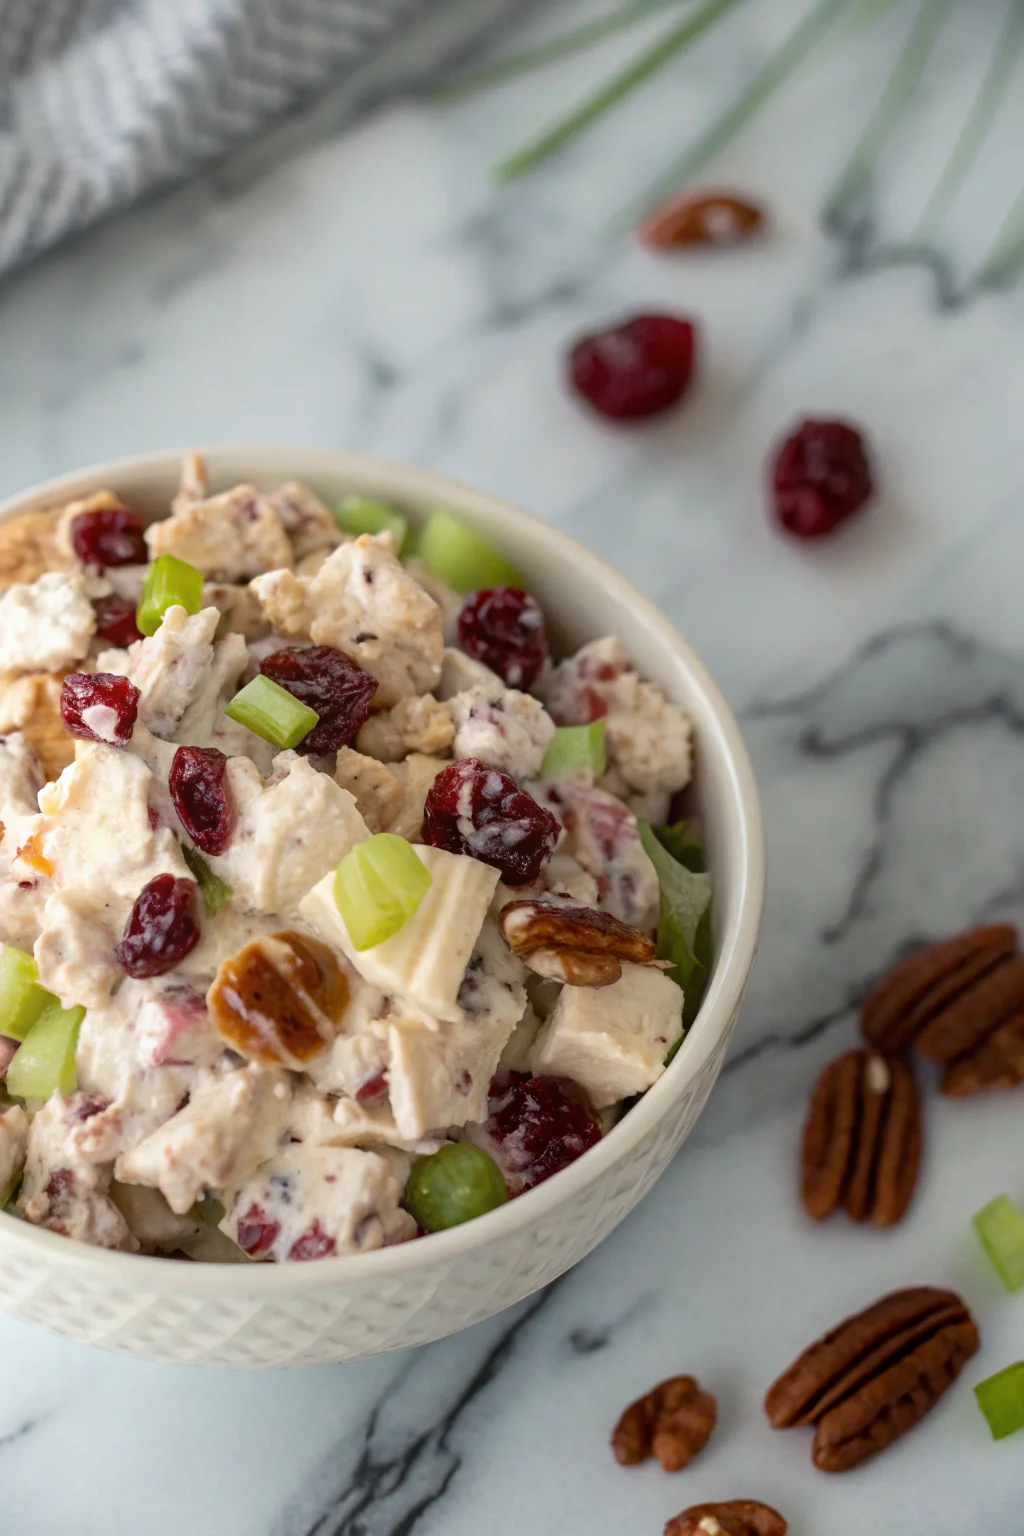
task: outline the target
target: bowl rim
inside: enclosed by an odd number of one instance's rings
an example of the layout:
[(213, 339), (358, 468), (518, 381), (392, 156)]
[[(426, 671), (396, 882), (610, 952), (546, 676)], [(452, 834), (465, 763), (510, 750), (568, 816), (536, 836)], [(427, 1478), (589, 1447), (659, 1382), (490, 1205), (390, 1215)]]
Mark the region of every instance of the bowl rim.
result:
[[(712, 977), (695, 1020), (668, 1069), (611, 1131), (574, 1163), (535, 1188), (482, 1217), (420, 1240), (359, 1254), (329, 1257), (312, 1264), (183, 1264), (155, 1256), (117, 1252), (74, 1241), (0, 1212), (0, 1251), (89, 1275), (99, 1284), (114, 1273), (158, 1293), (271, 1299), (285, 1291), (308, 1291), (398, 1279), (424, 1266), (450, 1265), (469, 1250), (481, 1248), (520, 1232), (603, 1177), (664, 1118), (714, 1053), (740, 1005), (756, 953), (764, 899), (765, 851), (760, 799), (749, 755), (735, 716), (697, 654), (657, 605), (610, 563), (561, 530), (499, 496), (433, 471), (338, 448), (240, 444), (191, 449), (206, 460), (216, 481), (218, 461), (244, 461), (253, 481), (280, 476), (281, 464), (291, 466), (287, 478), (316, 482), (318, 474), (372, 479), (382, 488), (379, 493), (423, 508), (442, 503), (481, 516), (483, 521), (511, 520), (558, 563), (570, 563), (589, 586), (607, 592), (634, 611), (646, 630), (681, 663), (713, 724), (739, 838), (734, 917), (720, 935)], [(0, 521), (38, 507), (62, 504), (115, 481), (175, 474), (186, 452), (165, 450), (105, 461), (46, 480), (0, 502)]]

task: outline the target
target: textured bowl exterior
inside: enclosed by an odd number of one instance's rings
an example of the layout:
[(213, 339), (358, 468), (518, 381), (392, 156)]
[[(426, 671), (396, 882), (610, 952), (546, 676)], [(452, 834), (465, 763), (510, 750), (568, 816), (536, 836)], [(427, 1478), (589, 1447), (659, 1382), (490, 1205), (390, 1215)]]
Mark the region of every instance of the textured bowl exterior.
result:
[[(546, 1184), (480, 1220), (418, 1242), (370, 1254), (300, 1265), (192, 1265), (92, 1249), (0, 1214), (0, 1306), (14, 1316), (70, 1338), (151, 1361), (220, 1364), (248, 1369), (331, 1363), (430, 1342), (488, 1317), (556, 1279), (593, 1249), (647, 1193), (695, 1125), (724, 1060), (756, 950), (764, 882), (763, 843), (756, 787), (736, 724), (704, 669), (662, 615), (611, 568), (564, 536), (495, 499), (429, 474), (342, 453), (281, 449), (214, 450), (207, 455), (215, 485), (246, 479), (267, 487), (293, 477), (304, 480), (330, 500), (351, 491), (422, 509), (442, 503), (497, 541), (524, 572), (566, 643), (578, 644), (600, 633), (618, 632), (643, 672), (692, 711), (698, 740), (698, 788), (716, 883), (714, 970), (700, 1014), (667, 1073), (597, 1147)], [(0, 507), (0, 518), (110, 485), (144, 512), (165, 509), (176, 479), (178, 456), (164, 454), (95, 468), (39, 488)]]

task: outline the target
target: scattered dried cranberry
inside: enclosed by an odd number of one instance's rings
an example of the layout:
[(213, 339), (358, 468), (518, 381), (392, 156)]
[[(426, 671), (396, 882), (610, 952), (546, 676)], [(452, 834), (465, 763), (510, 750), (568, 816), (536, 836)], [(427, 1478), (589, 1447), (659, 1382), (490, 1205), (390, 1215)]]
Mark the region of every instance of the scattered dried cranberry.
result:
[(126, 509), (111, 508), (81, 513), (72, 519), (70, 530), (71, 543), (76, 555), (83, 564), (101, 569), (129, 565), (146, 565), (148, 554), (143, 534), (143, 523), (134, 513)]
[(118, 674), (94, 673), (71, 673), (63, 680), (60, 709), (65, 728), (74, 736), (113, 745), (122, 745), (130, 741), (136, 721), (140, 690), (126, 678)]
[(315, 711), (320, 721), (295, 749), (302, 754), (320, 754), (339, 750), (352, 741), (370, 714), (370, 704), (377, 690), (377, 682), (341, 652), (329, 646), (319, 645), (301, 649), (283, 649), (272, 654), (261, 663), (261, 672)]
[(335, 1238), (326, 1233), (318, 1221), (314, 1220), (312, 1226), (298, 1238), (289, 1250), (288, 1259), (292, 1261), (306, 1261), (319, 1259), (333, 1254), (336, 1250)]
[(463, 652), (486, 665), (514, 689), (527, 689), (537, 680), (548, 654), (548, 644), (543, 615), (535, 600), (525, 592), (510, 586), (479, 590), (470, 595), (460, 613), (458, 623), (459, 645)]
[(230, 845), (234, 830), (234, 809), (225, 780), (228, 758), (219, 749), (185, 745), (177, 748), (170, 770), (168, 784), (173, 804), (184, 829), (201, 852), (214, 856), (225, 853)]
[(516, 785), (508, 775), (471, 757), (449, 764), (434, 780), (426, 798), (422, 830), (427, 844), (458, 854), (467, 854), (499, 870), (505, 882), (513, 886), (531, 883), (538, 878), (542, 866), (553, 850), (561, 830), (558, 820)]
[(129, 600), (116, 594), (94, 599), (92, 604), (96, 617), (97, 635), (113, 646), (124, 648), (143, 638), (136, 621), (136, 605)]
[(533, 1187), (567, 1166), (601, 1139), (601, 1130), (578, 1086), (555, 1077), (514, 1074), (504, 1088), (497, 1082), (492, 1085), (486, 1129), (491, 1139), (500, 1149), (507, 1181), (512, 1194)]
[(650, 417), (666, 411), (681, 399), (692, 378), (695, 348), (695, 329), (690, 322), (671, 315), (642, 314), (611, 328), (579, 339), (569, 356), (572, 386), (603, 416), (623, 420)]
[(827, 535), (868, 500), (873, 490), (871, 470), (861, 433), (845, 422), (805, 419), (778, 450), (774, 465), (772, 481), (775, 514), (781, 524), (799, 538), (815, 538)]
[(136, 899), (117, 950), (117, 959), (122, 969), (132, 978), (141, 979), (162, 975), (174, 968), (199, 943), (200, 931), (195, 915), (198, 887), (193, 881), (166, 873), (156, 877), (145, 886)]
[(361, 1085), (354, 1096), (358, 1104), (365, 1105), (382, 1102), (388, 1098), (389, 1090), (388, 1074), (386, 1070), (380, 1072)]
[(279, 1232), (279, 1224), (268, 1216), (263, 1207), (254, 1202), (236, 1224), (235, 1241), (242, 1251), (254, 1257), (264, 1254), (273, 1247)]

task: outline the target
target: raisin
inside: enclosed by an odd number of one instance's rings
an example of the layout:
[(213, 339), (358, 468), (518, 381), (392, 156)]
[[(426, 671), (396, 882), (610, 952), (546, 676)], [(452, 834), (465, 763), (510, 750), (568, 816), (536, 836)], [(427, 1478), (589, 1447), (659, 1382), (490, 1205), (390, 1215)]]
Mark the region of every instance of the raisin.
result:
[(570, 354), (570, 377), (575, 390), (601, 415), (618, 420), (638, 419), (657, 415), (673, 407), (685, 393), (692, 378), (695, 350), (695, 332), (692, 323), (672, 315), (644, 313), (614, 327), (580, 338)]
[(872, 475), (863, 439), (857, 430), (844, 422), (807, 419), (790, 435), (777, 452), (771, 479), (775, 514), (782, 526), (800, 539), (819, 538), (832, 532), (840, 523), (860, 509), (873, 493)]
[(203, 853), (213, 856), (224, 854), (230, 845), (234, 831), (234, 809), (225, 780), (228, 757), (218, 749), (184, 745), (175, 752), (169, 775), (169, 789), (174, 806), (182, 825), (194, 844)]
[(533, 883), (555, 846), (561, 830), (558, 820), (518, 786), (508, 775), (471, 757), (451, 763), (435, 778), (426, 798), (423, 821), (423, 836), (428, 844), (456, 854), (467, 854), (499, 870), (505, 882), (511, 886)]
[(129, 742), (136, 722), (140, 690), (126, 678), (118, 674), (98, 673), (73, 673), (64, 678), (62, 687), (60, 709), (65, 728), (73, 735), (84, 739), (120, 746)]
[(116, 594), (92, 600), (96, 618), (96, 632), (98, 637), (119, 648), (125, 648), (143, 638), (136, 621), (136, 605), (129, 600)]
[(117, 949), (117, 959), (122, 969), (132, 978), (141, 979), (163, 975), (180, 963), (199, 941), (200, 931), (195, 915), (198, 887), (193, 881), (166, 873), (156, 877), (145, 886), (136, 899)]
[(537, 1185), (573, 1162), (601, 1138), (601, 1128), (576, 1085), (555, 1077), (512, 1074), (506, 1085), (492, 1084), (486, 1133), (500, 1149), (510, 1192), (517, 1193)]
[(285, 648), (270, 655), (261, 662), (261, 672), (316, 712), (320, 722), (295, 749), (303, 755), (336, 752), (351, 742), (370, 714), (370, 705), (378, 686), (377, 682), (341, 652), (330, 646), (319, 645), (306, 648)]
[(463, 652), (484, 664), (501, 677), (508, 686), (523, 690), (530, 688), (540, 674), (548, 654), (548, 642), (542, 612), (533, 598), (525, 592), (511, 587), (497, 587), (472, 593), (461, 610), (458, 621), (459, 646)]
[(141, 519), (128, 509), (109, 508), (101, 510), (81, 513), (72, 519), (70, 530), (71, 543), (77, 557), (85, 565), (101, 569), (130, 565), (146, 565), (148, 557)]

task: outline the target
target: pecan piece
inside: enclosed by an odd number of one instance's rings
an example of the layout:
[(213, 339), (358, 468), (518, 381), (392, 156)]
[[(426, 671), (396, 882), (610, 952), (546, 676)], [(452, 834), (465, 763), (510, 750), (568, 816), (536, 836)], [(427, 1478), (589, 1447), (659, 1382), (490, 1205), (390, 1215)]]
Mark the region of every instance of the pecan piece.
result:
[(1024, 957), (1014, 957), (997, 966), (929, 1021), (918, 1035), (915, 1044), (920, 1053), (930, 1059), (944, 1065), (973, 1052), (1007, 1019), (1024, 1008)]
[(748, 240), (760, 232), (765, 222), (764, 211), (755, 204), (732, 194), (715, 191), (697, 191), (674, 196), (655, 207), (638, 228), (639, 241), (650, 249), (663, 250), (686, 246), (729, 246)]
[(665, 1471), (674, 1472), (683, 1469), (705, 1445), (717, 1421), (717, 1403), (714, 1397), (701, 1389), (694, 1377), (684, 1375), (665, 1380), (632, 1404), (624, 1411), (613, 1431), (611, 1443), (616, 1460), (623, 1466), (635, 1465), (654, 1455)]
[(207, 995), (207, 1003), (214, 1026), (232, 1048), (259, 1064), (299, 1070), (324, 1051), (337, 1034), (349, 1000), (348, 979), (333, 951), (317, 940), (290, 931), (258, 938), (221, 964)]
[(864, 1311), (848, 1319), (807, 1349), (767, 1392), (764, 1406), (773, 1428), (781, 1429), (808, 1424), (817, 1426), (811, 1458), (822, 1471), (846, 1471), (884, 1449), (925, 1417), (979, 1346), (978, 1330), (961, 1299), (955, 1293), (931, 1287), (917, 1287), (889, 1294)]
[(692, 1506), (668, 1521), (664, 1529), (664, 1536), (786, 1536), (789, 1524), (776, 1510), (760, 1502), (740, 1499)]
[(654, 941), (607, 913), (576, 905), (518, 899), (502, 907), (497, 923), (508, 947), (538, 974), (579, 986), (598, 987), (609, 985), (621, 979), (623, 961), (644, 965), (655, 961)]
[(1015, 1087), (1024, 1080), (1024, 1011), (1014, 1014), (969, 1055), (960, 1058), (947, 1067), (940, 1082), (940, 1092), (949, 1097), (965, 1097), (978, 1092)]
[(903, 1217), (912, 1197), (919, 1169), (922, 1137), (919, 1100), (912, 1071), (904, 1060), (864, 1050), (850, 1050), (826, 1066), (812, 1090), (803, 1136), (802, 1161), (802, 1202), (813, 1220), (822, 1221), (843, 1205), (852, 1220), (890, 1227)]
[(1014, 953), (1018, 934), (1011, 924), (984, 926), (916, 951), (884, 976), (862, 1006), (861, 1031), (869, 1045), (894, 1054), (914, 1042), (927, 1023)]

